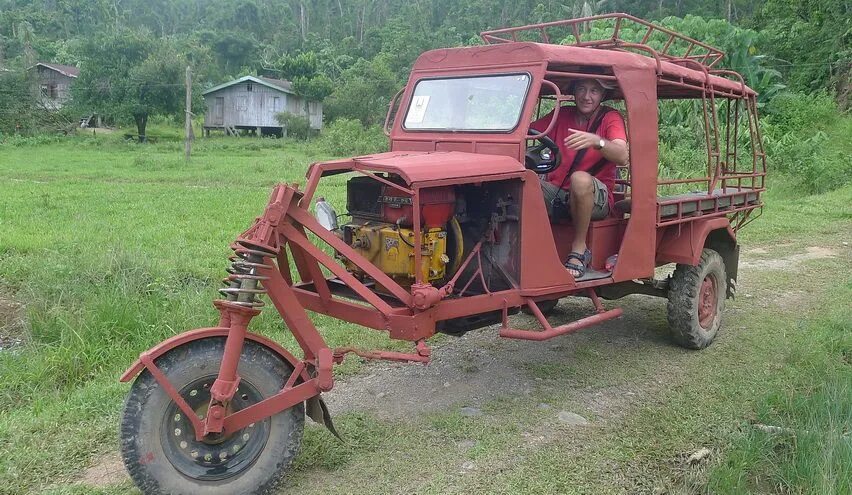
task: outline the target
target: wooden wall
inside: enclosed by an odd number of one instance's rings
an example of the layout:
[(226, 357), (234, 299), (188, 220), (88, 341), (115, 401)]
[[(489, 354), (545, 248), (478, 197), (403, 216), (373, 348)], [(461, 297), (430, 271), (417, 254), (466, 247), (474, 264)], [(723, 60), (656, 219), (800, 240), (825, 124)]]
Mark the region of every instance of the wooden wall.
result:
[(46, 108), (53, 109), (60, 109), (71, 97), (70, 87), (75, 78), (67, 76), (56, 71), (42, 66), (37, 66), (39, 85), (42, 97), (42, 103)]

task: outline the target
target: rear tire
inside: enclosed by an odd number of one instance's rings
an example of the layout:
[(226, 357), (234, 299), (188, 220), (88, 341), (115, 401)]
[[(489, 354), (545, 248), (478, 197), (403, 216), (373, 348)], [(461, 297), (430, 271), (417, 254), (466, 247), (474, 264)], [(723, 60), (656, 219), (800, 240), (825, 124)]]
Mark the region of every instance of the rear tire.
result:
[[(300, 446), (304, 425), (304, 407), (301, 403), (232, 434), (215, 440), (196, 441), (193, 428), (180, 410), (146, 369), (136, 378), (126, 402), (121, 423), (121, 448), (123, 461), (135, 484), (146, 494), (266, 494), (272, 492), (283, 479)], [(223, 354), (225, 338), (216, 337), (191, 342), (174, 349), (157, 360), (156, 364), (187, 402), (200, 414), (204, 414), (210, 397), (209, 389), (216, 377)], [(240, 385), (230, 407), (238, 410), (278, 393), (292, 372), (292, 367), (274, 352), (259, 344), (246, 340), (239, 364)]]
[(669, 327), (673, 338), (680, 346), (691, 349), (703, 349), (712, 343), (721, 325), (721, 318), (727, 291), (727, 282), (724, 260), (715, 250), (705, 248), (697, 266), (677, 264), (669, 286), (667, 311)]

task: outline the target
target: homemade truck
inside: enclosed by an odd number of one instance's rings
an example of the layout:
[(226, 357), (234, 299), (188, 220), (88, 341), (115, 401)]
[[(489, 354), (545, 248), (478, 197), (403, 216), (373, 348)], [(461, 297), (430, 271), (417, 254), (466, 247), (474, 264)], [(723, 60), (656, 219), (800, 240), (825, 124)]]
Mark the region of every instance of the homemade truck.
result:
[[(756, 113), (756, 95), (736, 72), (715, 68), (725, 55), (716, 48), (622, 13), (482, 32), (485, 45), (427, 51), (415, 61), (407, 86), (392, 100), (385, 125), (391, 151), (310, 165), (305, 186), (278, 184), (263, 213), (231, 246), (234, 252), (221, 298), (213, 303), (221, 315), (217, 326), (178, 334), (147, 351), (120, 377), (123, 382), (134, 380), (121, 421), (121, 455), (134, 481), (145, 493), (216, 494), (269, 493), (282, 480), (300, 447), (305, 415), (335, 431), (320, 394), (334, 387), (333, 367), (351, 353), (364, 358), (429, 363), (427, 340), (438, 332), (456, 334), (491, 325), (498, 337), (539, 341), (565, 335), (618, 317), (623, 311), (600, 301), (637, 293), (668, 297), (668, 320), (675, 343), (698, 350), (710, 344), (719, 330), (725, 298), (735, 295), (738, 258), (737, 231), (760, 213), (766, 165)], [(538, 176), (564, 165), (550, 137), (561, 105), (572, 100), (564, 88), (589, 74), (618, 86), (607, 98), (622, 109), (629, 137), (630, 164), (618, 172), (615, 211), (606, 219), (592, 222), (586, 239), (593, 255), (589, 272), (576, 280), (563, 266), (573, 233), (570, 218), (549, 219)], [(666, 181), (658, 177), (658, 104), (668, 99), (699, 101), (707, 150), (706, 174)], [(387, 333), (389, 338), (412, 342), (411, 353), (328, 346), (308, 313), (319, 313)], [(301, 348), (301, 357), (268, 338), (246, 330), (261, 310), (267, 297)], [(591, 300), (591, 314), (576, 321), (554, 324), (545, 317), (560, 298), (581, 296)], [(320, 187), (331, 180), (339, 191), (345, 180), (346, 202), (320, 199)], [(516, 329), (510, 316), (522, 309), (532, 314), (541, 329)], [(551, 125), (541, 134), (528, 128), (543, 111), (553, 108)], [(610, 35), (587, 40), (585, 27), (592, 21), (610, 26)], [(620, 37), (627, 24), (645, 33), (641, 40)], [(655, 279), (656, 268), (676, 264), (670, 276)], [(549, 41), (559, 33), (570, 38), (560, 46)], [(334, 207), (345, 208), (345, 222), (339, 222)], [(663, 194), (676, 186), (681, 194)]]

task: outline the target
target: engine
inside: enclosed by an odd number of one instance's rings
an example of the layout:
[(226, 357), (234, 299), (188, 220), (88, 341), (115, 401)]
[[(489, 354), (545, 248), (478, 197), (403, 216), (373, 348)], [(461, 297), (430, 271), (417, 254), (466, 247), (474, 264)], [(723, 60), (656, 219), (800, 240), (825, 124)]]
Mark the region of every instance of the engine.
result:
[[(445, 279), (453, 270), (460, 257), (455, 248), (460, 246), (461, 239), (451, 239), (454, 233), (461, 233), (454, 215), (456, 208), (456, 195), (453, 187), (439, 187), (420, 190), (420, 205), (422, 236), (421, 263), (419, 267), (415, 266), (414, 232), (414, 208), (412, 196), (392, 186), (366, 176), (352, 178), (347, 183), (347, 209), (352, 218), (350, 222), (342, 226), (340, 231), (344, 241), (386, 274), (403, 286), (411, 286), (415, 281), (416, 270), (420, 271), (423, 280), (434, 283)], [(347, 268), (356, 275), (365, 275), (358, 266), (344, 259)]]

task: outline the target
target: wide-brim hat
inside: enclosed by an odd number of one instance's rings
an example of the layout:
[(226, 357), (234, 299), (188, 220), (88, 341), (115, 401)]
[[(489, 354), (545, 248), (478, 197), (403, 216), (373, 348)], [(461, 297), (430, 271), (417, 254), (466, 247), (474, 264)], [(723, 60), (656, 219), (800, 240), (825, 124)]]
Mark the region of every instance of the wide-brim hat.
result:
[(573, 93), (576, 83), (582, 80), (595, 80), (603, 89), (611, 91), (619, 88), (615, 81), (601, 78), (600, 76), (605, 75), (602, 69), (595, 67), (591, 67), (586, 77), (579, 77), (571, 81), (567, 87), (568, 93)]

